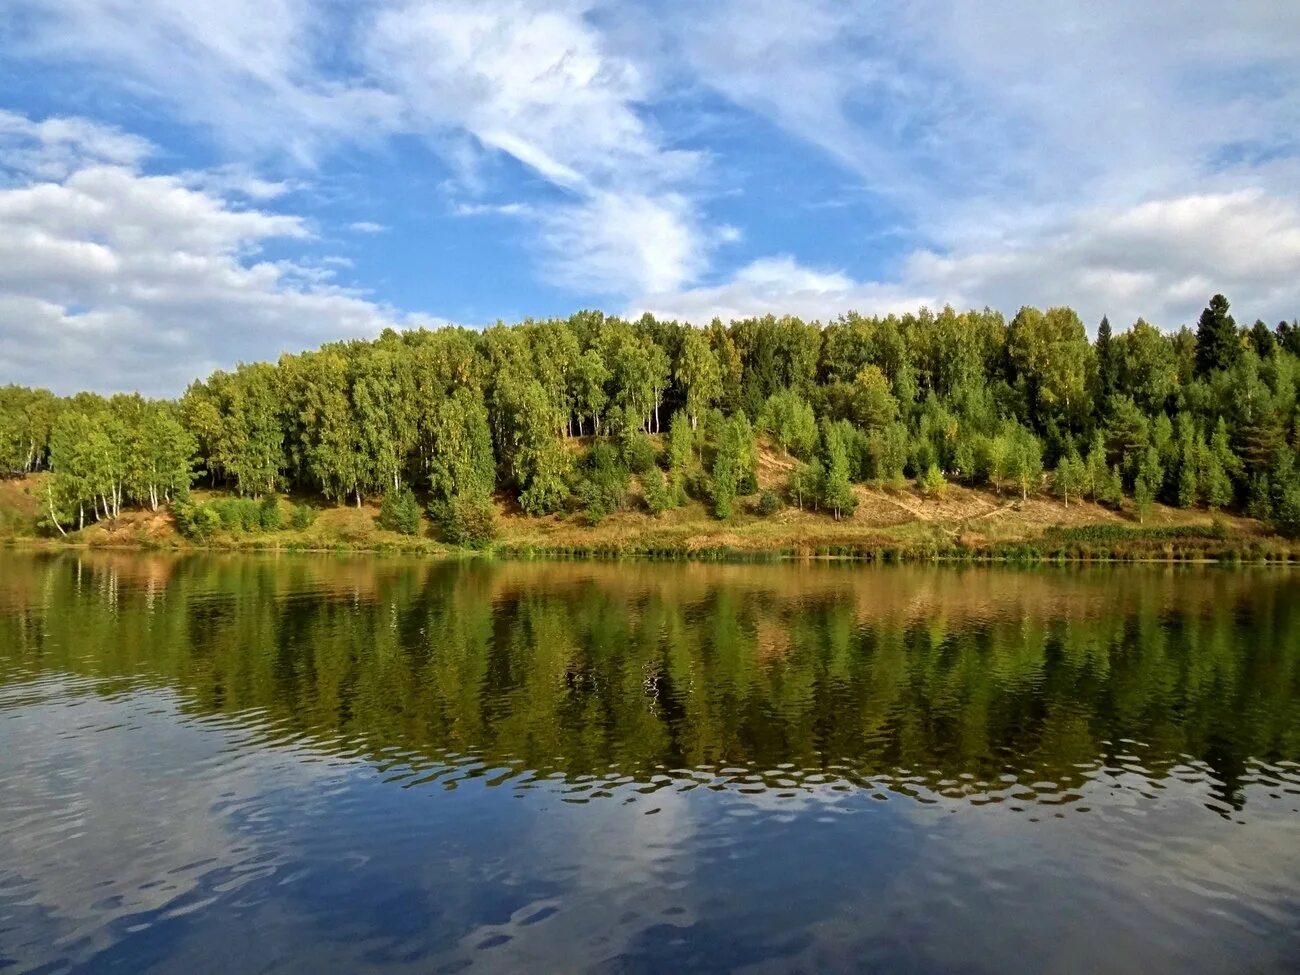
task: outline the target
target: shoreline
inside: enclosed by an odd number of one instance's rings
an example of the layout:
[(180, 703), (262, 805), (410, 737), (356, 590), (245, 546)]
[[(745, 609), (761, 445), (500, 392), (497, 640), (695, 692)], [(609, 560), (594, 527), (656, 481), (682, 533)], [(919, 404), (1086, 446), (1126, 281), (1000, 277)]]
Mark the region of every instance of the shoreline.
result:
[(188, 542), (150, 543), (136, 540), (116, 542), (21, 538), (0, 540), (0, 549), (33, 553), (90, 552), (195, 554), (302, 555), (365, 555), (375, 557), (417, 557), (443, 561), (487, 560), (614, 561), (745, 564), (814, 563), (993, 565), (1148, 565), (1283, 566), (1300, 565), (1300, 547), (1272, 539), (1216, 549), (1194, 545), (1185, 547), (1135, 538), (1124, 545), (1046, 545), (1029, 542), (984, 547), (905, 545), (786, 546), (771, 548), (639, 546), (635, 545), (547, 546), (506, 543), (482, 549), (461, 548), (426, 539), (405, 542), (301, 544), (265, 541), (196, 544)]

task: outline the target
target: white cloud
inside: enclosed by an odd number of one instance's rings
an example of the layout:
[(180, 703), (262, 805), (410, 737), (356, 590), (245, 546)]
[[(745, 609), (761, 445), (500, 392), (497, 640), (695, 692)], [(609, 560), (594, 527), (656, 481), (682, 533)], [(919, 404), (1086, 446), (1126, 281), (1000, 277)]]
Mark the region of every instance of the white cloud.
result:
[[(547, 5), (511, 0), (489, 3), (452, 0), (436, 3), (416, 1), (389, 5), (374, 19), (366, 59), (376, 77), (403, 100), (413, 125), (434, 135), (444, 129), (468, 131), (485, 150), (504, 153), (562, 191), (560, 200), (514, 211), (534, 223), (548, 252), (542, 263), (550, 278), (574, 288), (610, 293), (681, 286), (703, 268), (711, 244), (692, 200), (681, 190), (701, 165), (698, 155), (671, 149), (637, 109), (651, 95), (651, 85), (636, 62), (609, 52), (599, 31), (587, 19), (589, 4), (570, 2)], [(511, 213), (506, 207), (459, 204), (458, 214)]]
[(368, 221), (358, 221), (350, 224), (349, 227), (352, 231), (365, 234), (376, 234), (384, 232), (388, 229), (385, 225), (376, 222)]
[(11, 171), (11, 177), (65, 178), (74, 168), (93, 162), (135, 166), (151, 154), (154, 149), (147, 140), (123, 132), (119, 129), (81, 118), (53, 117), (38, 122), (16, 113), (0, 110), (0, 169)]
[[(545, 277), (588, 298), (612, 297), (694, 318), (785, 310), (824, 316), (855, 306), (869, 310), (948, 300), (961, 304), (1072, 303), (1091, 321), (1102, 312), (1175, 324), (1194, 314), (1210, 291), (1224, 290), (1250, 317), (1296, 314), (1292, 237), (1300, 169), (1300, 5), (1246, 0), (1225, 7), (1202, 0), (1145, 5), (1113, 0), (869, 3), (865, 0), (721, 0), (706, 7), (673, 1), (648, 9), (602, 0), (386, 0), (364, 8), (313, 0), (242, 0), (195, 6), (160, 0), (10, 0), (0, 40), (10, 58), (96, 71), (115, 87), (152, 96), (186, 121), (209, 128), (238, 167), (184, 176), (184, 184), (234, 213), (233, 200), (260, 204), (299, 188), (297, 182), (260, 179), (247, 164), (270, 155), (312, 165), (337, 148), (415, 135), (434, 147), (455, 171), (453, 215), (515, 217), (536, 234)], [(707, 139), (715, 112), (734, 133), (760, 116), (835, 163), (903, 229), (894, 278), (876, 281), (771, 255), (791, 249), (787, 240), (764, 241), (762, 220), (744, 228), (749, 264), (726, 275), (711, 267), (720, 246), (742, 240), (737, 227), (711, 228), (704, 212), (711, 179), (731, 164), (678, 146)], [(36, 123), (0, 113), (0, 146), (12, 169), (59, 187), (89, 161), (137, 170), (148, 144), (116, 130), (72, 118)], [(102, 239), (54, 236), (46, 246), (68, 250), (69, 267), (121, 259)], [(254, 234), (230, 252), (237, 264), (263, 238)], [(280, 269), (280, 286), (304, 287), (302, 273)], [(799, 178), (796, 150), (784, 175)]]
[(568, 238), (562, 230), (592, 211), (637, 214), (655, 225), (653, 233), (675, 260), (630, 244), (618, 227), (596, 232), (611, 248), (585, 246), (576, 254), (550, 253), (541, 263), (552, 277), (612, 294), (659, 286), (668, 274), (677, 286), (704, 264), (714, 239), (699, 231), (700, 218), (687, 190), (702, 159), (668, 145), (641, 110), (655, 90), (644, 66), (611, 51), (590, 16), (600, 0), (436, 0), (391, 0), (363, 9), (311, 0), (243, 0), (195, 6), (163, 0), (72, 0), (52, 6), (37, 0), (12, 0), (16, 16), (0, 36), (11, 56), (92, 66), (122, 84), (172, 105), (184, 119), (211, 128), (229, 153), (286, 156), (310, 165), (332, 147), (414, 133), (425, 137), (475, 181), (473, 155), (505, 154), (561, 191), (561, 197), (528, 213), (543, 243)]
[(634, 304), (629, 313), (647, 311), (697, 322), (778, 312), (825, 320), (852, 309), (867, 313), (885, 313), (950, 303), (958, 307), (997, 307), (1010, 315), (1022, 304), (1073, 306), (1092, 325), (1105, 313), (1121, 328), (1141, 316), (1170, 328), (1192, 322), (1213, 292), (1226, 292), (1243, 320), (1292, 318), (1300, 306), (1300, 204), (1256, 188), (1219, 193), (1193, 194), (1123, 207), (1093, 209), (1015, 246), (961, 248), (942, 254), (928, 249), (913, 252), (895, 281), (858, 281), (841, 272), (813, 270), (788, 257), (758, 260), (737, 272), (722, 284), (647, 295)]
[(309, 242), (313, 233), (301, 217), (236, 207), (228, 198), (192, 186), (177, 176), (146, 175), (131, 167), (99, 163), (101, 141), (87, 137), (87, 157), (66, 153), (65, 127), (37, 127), (37, 138), (53, 145), (68, 173), (62, 178), (32, 178), (0, 190), (0, 380), (49, 385), (61, 391), (135, 389), (156, 394), (176, 394), (194, 377), (241, 360), (264, 359), (335, 338), (374, 334), (396, 321), (394, 312), (334, 283), (329, 263), (261, 259), (260, 249), (270, 241)]
[(225, 0), (219, 3), (176, 3), (171, 0), (62, 0), (56, 5), (34, 0), (10, 0), (0, 37), (9, 58), (24, 57), (62, 66), (87, 66), (109, 83), (143, 93), (173, 107), (183, 119), (209, 128), (229, 150), (240, 153), (286, 155), (309, 164), (323, 149), (340, 139), (362, 141), (394, 130), (401, 107), (392, 96), (363, 81), (324, 67), (337, 41), (351, 26), (341, 20), (344, 7), (307, 0)]
[(1134, 204), (1148, 198), (1198, 191), (1202, 181), (1234, 159), (1300, 152), (1294, 134), (1300, 124), (1300, 6), (1255, 0), (1224, 6), (1199, 0), (1152, 6), (1113, 0), (1067, 0), (1049, 5), (1026, 0), (994, 0), (979, 4), (934, 0), (905, 4), (804, 0), (794, 8), (778, 0), (722, 0), (701, 18), (693, 6), (677, 5), (672, 16), (654, 18), (704, 84), (820, 149), (864, 180), (868, 189), (910, 211), (921, 236), (946, 247), (960, 240), (987, 239), (1061, 216), (1076, 207)]

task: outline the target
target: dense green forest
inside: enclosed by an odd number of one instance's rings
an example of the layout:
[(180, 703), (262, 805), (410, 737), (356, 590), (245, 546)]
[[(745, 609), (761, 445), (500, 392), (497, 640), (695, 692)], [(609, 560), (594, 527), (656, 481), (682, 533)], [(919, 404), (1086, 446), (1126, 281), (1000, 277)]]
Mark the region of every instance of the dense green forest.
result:
[[(826, 325), (770, 316), (699, 328), (652, 318), (628, 321), (593, 312), (511, 326), (394, 332), (216, 373), (192, 384), (176, 402), (82, 393), (67, 398), (14, 385), (0, 389), (0, 470), (16, 474), (48, 470), (44, 518), (51, 534), (120, 514), (124, 506), (175, 506), (182, 530), (199, 538), (230, 518), (277, 527), (282, 514), (273, 499), (283, 490), (345, 504), (382, 496), (382, 522), (414, 534), (427, 511), (449, 542), (480, 544), (494, 533), (493, 494), (503, 492), (529, 514), (571, 511), (593, 520), (629, 505), (631, 479), (639, 480), (638, 502), (656, 514), (694, 497), (723, 519), (756, 494), (756, 438), (763, 436), (798, 459), (783, 492), (767, 491), (745, 505), (764, 514), (792, 504), (840, 519), (855, 507), (854, 482), (915, 483), (934, 494), (953, 481), (1027, 495), (1042, 490), (1118, 506), (1128, 496), (1139, 519), (1153, 503), (1239, 509), (1293, 535), (1300, 532), (1300, 326), (1238, 328), (1222, 295), (1212, 298), (1195, 329), (1165, 332), (1142, 320), (1118, 335), (1103, 318), (1094, 341), (1071, 308), (1022, 308), (1009, 323), (998, 311), (941, 311), (882, 317), (844, 316)], [(188, 492), (196, 482), (229, 490), (246, 500), (196, 505)]]

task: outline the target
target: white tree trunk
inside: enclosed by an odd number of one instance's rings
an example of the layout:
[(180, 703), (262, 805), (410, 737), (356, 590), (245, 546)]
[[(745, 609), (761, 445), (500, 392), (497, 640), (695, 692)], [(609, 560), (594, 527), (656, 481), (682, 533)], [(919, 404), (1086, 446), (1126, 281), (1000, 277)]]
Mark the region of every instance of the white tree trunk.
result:
[(52, 488), (47, 483), (47, 497), (51, 519), (62, 536), (66, 536), (66, 531), (62, 528), (54, 508), (52, 496)]

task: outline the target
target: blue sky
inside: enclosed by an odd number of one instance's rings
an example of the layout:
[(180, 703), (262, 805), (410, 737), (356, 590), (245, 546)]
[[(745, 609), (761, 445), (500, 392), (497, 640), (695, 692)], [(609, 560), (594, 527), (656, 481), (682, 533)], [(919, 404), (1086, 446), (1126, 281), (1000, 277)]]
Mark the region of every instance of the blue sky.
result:
[(397, 326), (563, 315), (585, 306), (634, 315), (646, 310), (699, 323), (771, 311), (825, 320), (852, 308), (870, 314), (933, 305), (1073, 304), (1091, 326), (1105, 312), (1121, 327), (1140, 315), (1169, 329), (1191, 321), (1213, 291), (1225, 291), (1241, 319), (1295, 317), (1300, 298), (1300, 5), (1271, 2), (985, 2), (653, 2), (478, 0), (228, 0), (212, 5), (166, 0), (0, 0), (0, 381), (170, 394), (211, 369)]

